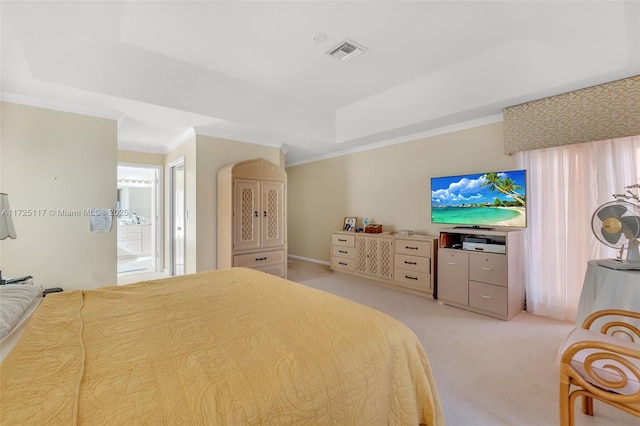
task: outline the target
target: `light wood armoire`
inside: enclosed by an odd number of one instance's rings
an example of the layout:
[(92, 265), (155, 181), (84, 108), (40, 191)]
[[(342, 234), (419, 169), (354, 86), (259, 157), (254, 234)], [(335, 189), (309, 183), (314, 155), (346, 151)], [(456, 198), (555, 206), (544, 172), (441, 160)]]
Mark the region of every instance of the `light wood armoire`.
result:
[(286, 194), (286, 172), (278, 166), (264, 159), (254, 159), (225, 166), (218, 171), (218, 227), (217, 268), (221, 269), (236, 266), (252, 268), (286, 278), (287, 273)]

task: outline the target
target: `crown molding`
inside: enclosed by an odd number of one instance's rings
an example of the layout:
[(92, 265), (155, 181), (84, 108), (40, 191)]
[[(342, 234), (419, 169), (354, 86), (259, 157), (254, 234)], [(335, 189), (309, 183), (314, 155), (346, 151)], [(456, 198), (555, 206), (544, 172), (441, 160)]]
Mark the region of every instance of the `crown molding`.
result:
[(504, 121), (502, 113), (477, 119), (463, 122), (426, 131), (415, 133), (394, 138), (383, 141), (321, 155), (313, 157), (303, 160), (286, 164), (286, 167), (290, 167), (318, 161), (371, 150), (402, 143), (409, 142), (421, 139), (473, 128)]
[(164, 148), (160, 147), (153, 147), (153, 146), (137, 144), (134, 142), (119, 141), (118, 146), (118, 150), (130, 151), (146, 153), (153, 154), (157, 154), (164, 155), (168, 152)]
[(123, 119), (124, 114), (94, 109), (74, 104), (62, 102), (55, 102), (39, 98), (11, 93), (4, 92), (0, 92), (0, 100), (4, 102), (14, 103), (34, 107), (42, 108), (83, 115), (114, 120), (118, 121), (118, 126)]
[(165, 154), (171, 151), (189, 139), (196, 136), (195, 128), (190, 127), (186, 130), (169, 144), (163, 151), (164, 155)]

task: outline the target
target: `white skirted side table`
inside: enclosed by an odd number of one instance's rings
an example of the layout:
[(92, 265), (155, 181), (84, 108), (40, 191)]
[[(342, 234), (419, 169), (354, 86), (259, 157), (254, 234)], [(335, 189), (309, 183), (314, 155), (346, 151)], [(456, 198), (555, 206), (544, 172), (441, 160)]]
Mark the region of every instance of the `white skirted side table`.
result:
[[(640, 312), (640, 270), (617, 270), (601, 266), (593, 259), (588, 264), (578, 308), (577, 319), (577, 326), (581, 325), (586, 317), (593, 312), (605, 309), (620, 309), (629, 311)], [(640, 320), (633, 324), (640, 328)], [(626, 318), (625, 322), (630, 321)]]

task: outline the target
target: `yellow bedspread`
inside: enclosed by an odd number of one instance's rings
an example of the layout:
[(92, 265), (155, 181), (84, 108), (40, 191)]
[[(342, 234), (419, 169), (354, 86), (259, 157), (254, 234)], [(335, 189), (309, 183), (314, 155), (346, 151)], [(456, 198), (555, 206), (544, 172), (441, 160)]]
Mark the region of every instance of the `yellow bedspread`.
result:
[(33, 317), (19, 343), (0, 366), (0, 412), (2, 425), (141, 424), (204, 424), (395, 425), (444, 424), (442, 412), (427, 358), (415, 335), (401, 323), (381, 313), (339, 297), (250, 269), (234, 268), (124, 286), (60, 293), (47, 296)]

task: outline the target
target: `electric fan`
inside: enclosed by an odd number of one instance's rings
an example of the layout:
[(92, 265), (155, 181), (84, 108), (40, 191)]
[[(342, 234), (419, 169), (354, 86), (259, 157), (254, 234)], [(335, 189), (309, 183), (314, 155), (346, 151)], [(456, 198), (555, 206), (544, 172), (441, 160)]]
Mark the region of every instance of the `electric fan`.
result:
[[(619, 256), (615, 259), (606, 259), (598, 261), (600, 265), (615, 269), (640, 269), (640, 254), (639, 250), (640, 226), (640, 207), (632, 203), (624, 201), (613, 201), (601, 205), (594, 213), (592, 217), (592, 229), (598, 240), (608, 246), (619, 250)], [(622, 255), (625, 249), (627, 250), (626, 260), (622, 260)]]

